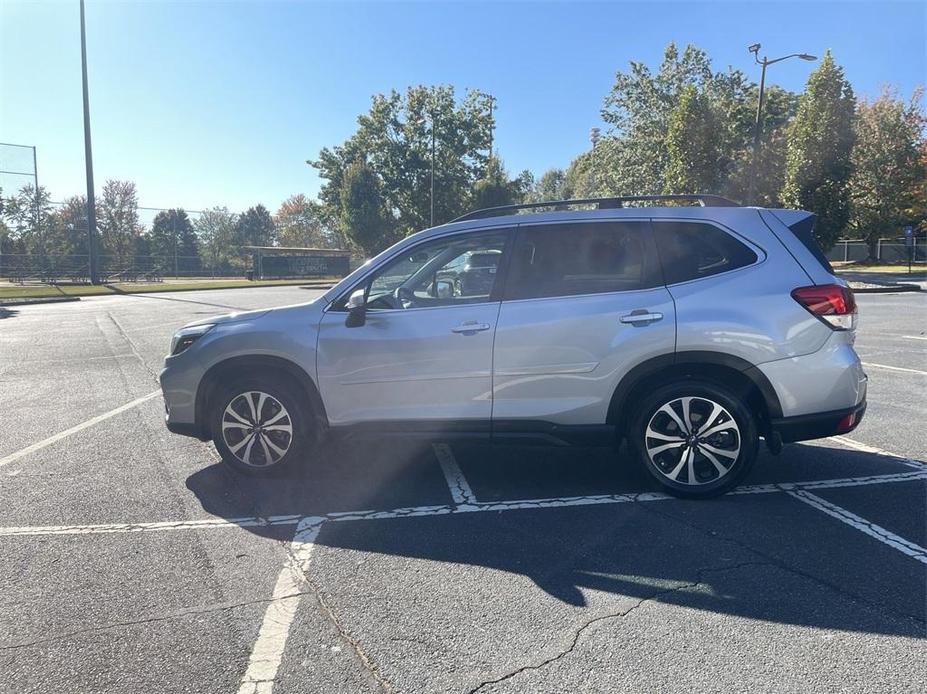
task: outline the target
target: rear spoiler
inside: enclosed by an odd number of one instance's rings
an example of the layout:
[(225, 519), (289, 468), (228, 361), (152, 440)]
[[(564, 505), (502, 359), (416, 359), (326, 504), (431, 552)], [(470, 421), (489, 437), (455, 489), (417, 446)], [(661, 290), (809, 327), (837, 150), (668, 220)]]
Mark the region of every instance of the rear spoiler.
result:
[(833, 283), (835, 275), (832, 267), (815, 239), (813, 234), (816, 215), (808, 211), (785, 209), (760, 209), (759, 214), (767, 226), (785, 247), (815, 284), (824, 284)]

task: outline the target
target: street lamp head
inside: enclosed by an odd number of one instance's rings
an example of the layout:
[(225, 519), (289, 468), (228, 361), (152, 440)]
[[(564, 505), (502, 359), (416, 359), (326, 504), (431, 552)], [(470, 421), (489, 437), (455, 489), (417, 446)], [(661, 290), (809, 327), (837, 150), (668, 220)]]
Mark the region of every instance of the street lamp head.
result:
[(803, 60), (809, 61), (813, 61), (817, 60), (817, 56), (803, 53), (798, 56)]
[(757, 43), (753, 44), (748, 47), (748, 51), (752, 53), (757, 54), (761, 47), (761, 43)]

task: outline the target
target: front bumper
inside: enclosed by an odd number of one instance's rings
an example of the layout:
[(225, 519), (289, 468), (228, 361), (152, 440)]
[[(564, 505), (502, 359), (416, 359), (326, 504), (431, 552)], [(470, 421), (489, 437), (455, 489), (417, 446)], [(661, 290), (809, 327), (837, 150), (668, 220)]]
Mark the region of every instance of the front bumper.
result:
[(867, 404), (865, 398), (861, 402), (851, 408), (840, 410), (781, 418), (772, 420), (771, 429), (780, 435), (784, 443), (829, 437), (835, 435), (848, 433), (855, 429), (861, 421), (865, 413)]

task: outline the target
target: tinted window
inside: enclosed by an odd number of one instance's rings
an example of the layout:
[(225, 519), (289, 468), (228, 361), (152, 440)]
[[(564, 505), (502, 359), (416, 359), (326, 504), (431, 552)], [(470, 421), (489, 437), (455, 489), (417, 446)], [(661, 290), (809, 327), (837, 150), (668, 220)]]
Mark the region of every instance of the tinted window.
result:
[(666, 283), (671, 284), (709, 276), (752, 264), (757, 261), (757, 255), (748, 247), (729, 234), (710, 224), (691, 222), (654, 222), (655, 236)]
[(646, 251), (649, 245), (646, 222), (592, 223), (568, 224), (520, 228), (504, 293), (507, 299), (518, 299), (589, 294), (634, 290), (654, 286), (655, 270), (653, 259)]

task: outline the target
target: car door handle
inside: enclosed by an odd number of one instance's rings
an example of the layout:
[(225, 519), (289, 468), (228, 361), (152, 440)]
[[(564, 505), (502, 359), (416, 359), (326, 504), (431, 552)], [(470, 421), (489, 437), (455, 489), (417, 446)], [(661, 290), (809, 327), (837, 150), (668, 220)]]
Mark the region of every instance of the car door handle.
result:
[(490, 324), (484, 323), (479, 323), (475, 321), (467, 321), (451, 329), (452, 332), (457, 333), (470, 333), (484, 331), (490, 329)]
[(659, 312), (651, 312), (641, 309), (639, 309), (620, 317), (619, 322), (627, 324), (642, 324), (649, 323), (661, 320), (663, 318), (663, 314)]

